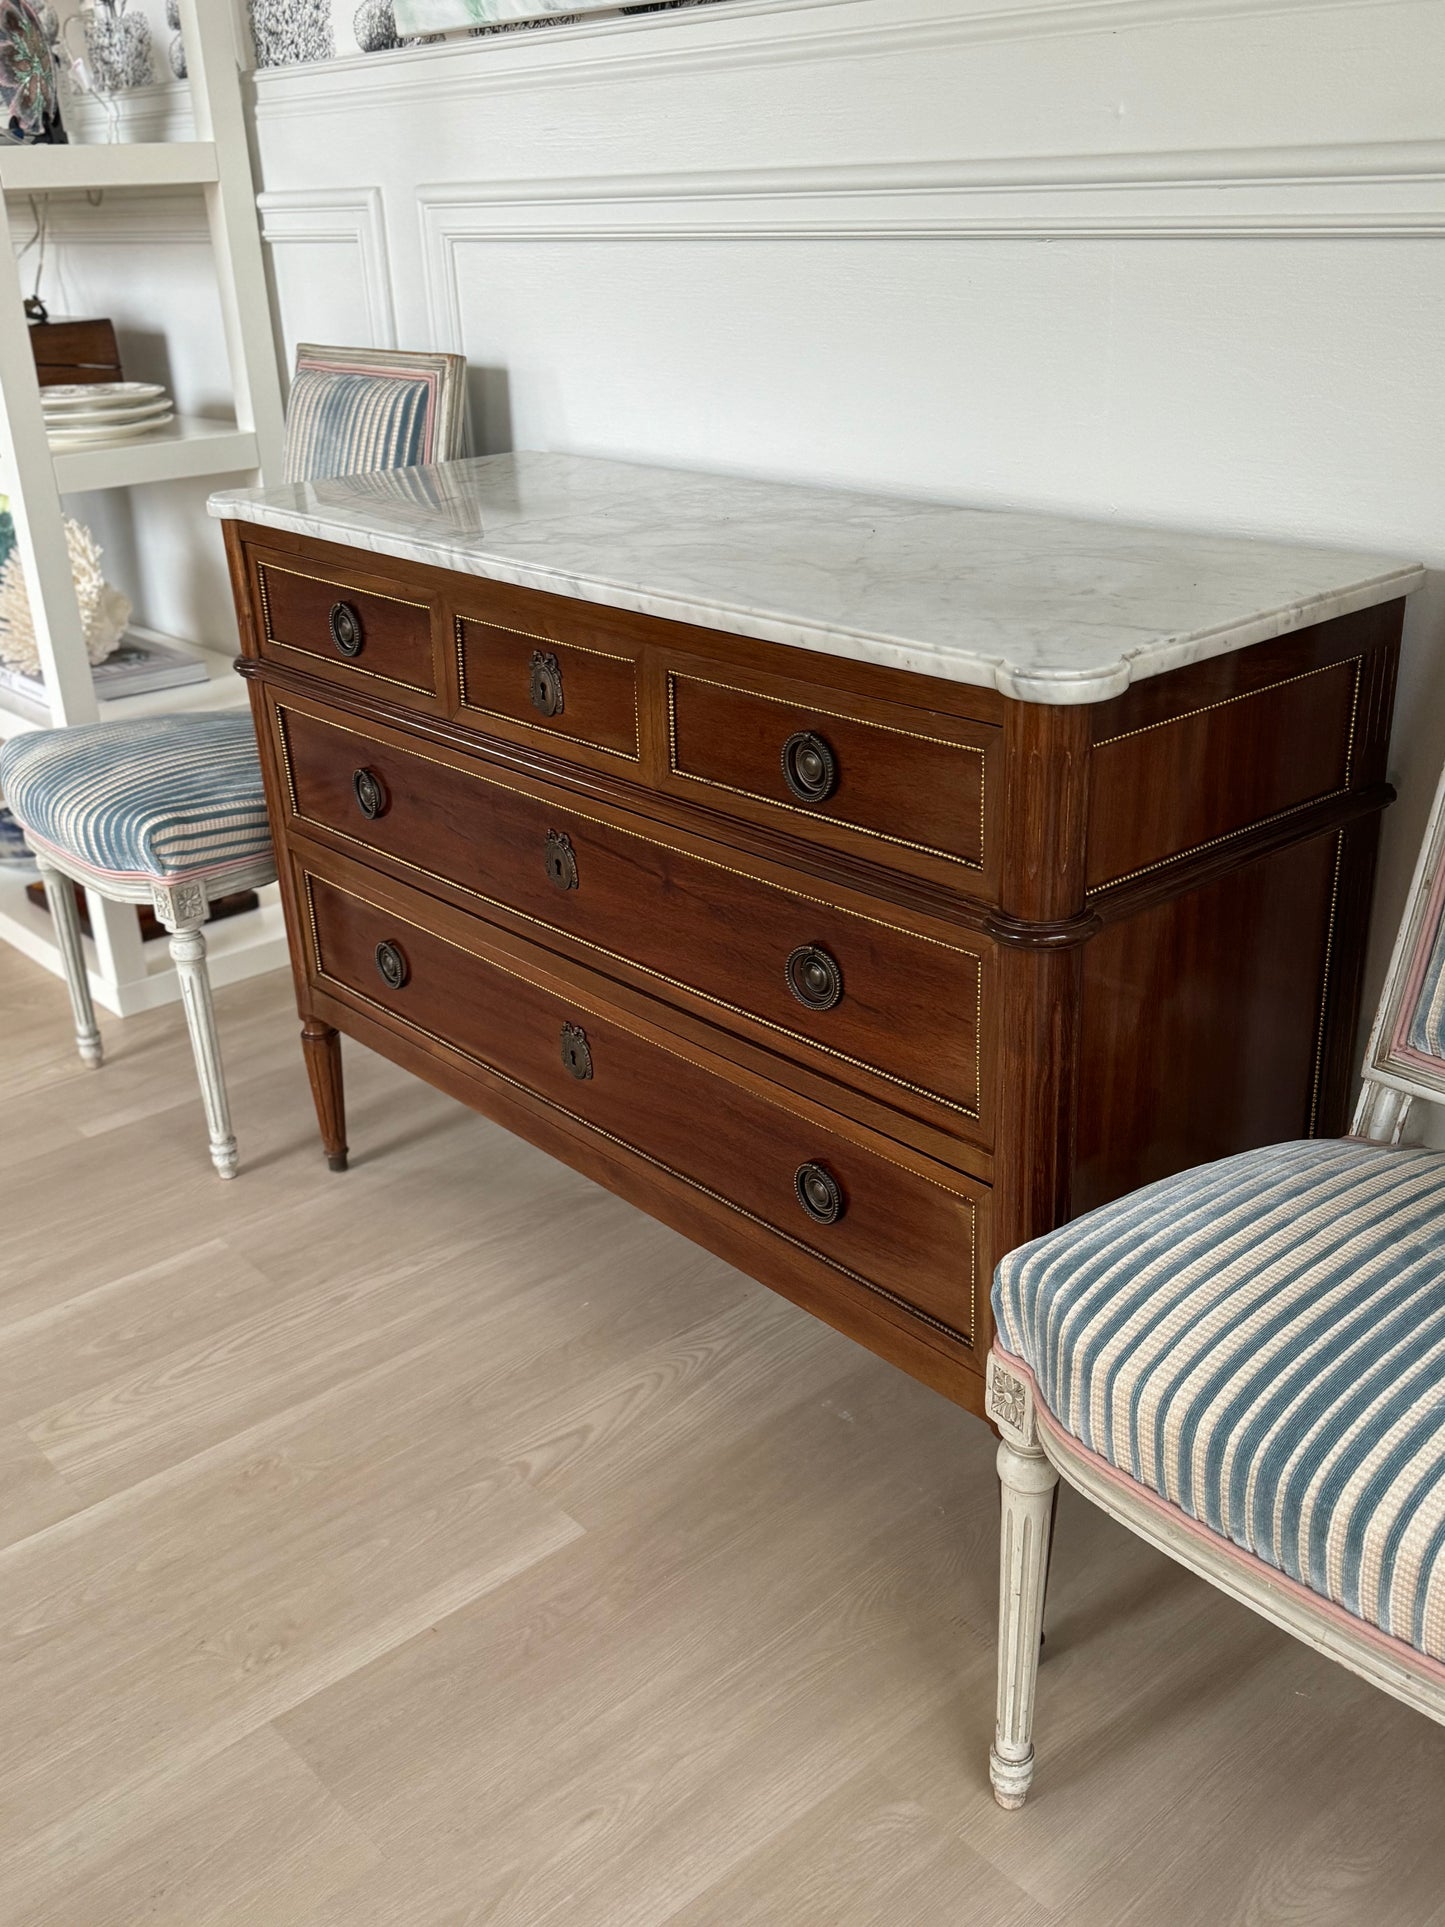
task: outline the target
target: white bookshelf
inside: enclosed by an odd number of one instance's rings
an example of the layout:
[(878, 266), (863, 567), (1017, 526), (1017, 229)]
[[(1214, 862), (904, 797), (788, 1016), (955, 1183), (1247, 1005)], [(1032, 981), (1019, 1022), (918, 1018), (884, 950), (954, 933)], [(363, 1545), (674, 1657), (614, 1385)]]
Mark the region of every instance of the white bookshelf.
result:
[[(65, 495), (239, 474), (258, 480), (279, 474), (284, 423), (242, 102), (235, 16), (227, 0), (180, 0), (195, 140), (84, 142), (55, 147), (0, 147), (0, 490), (8, 494), (31, 601), (48, 699), (45, 714), (0, 692), (0, 739), (27, 728), (236, 705), (244, 696), (226, 658), (218, 657), (206, 683), (98, 704), (91, 679), (63, 529)], [(111, 189), (169, 192), (189, 186), (204, 197), (234, 399), (232, 420), (185, 416), (135, 442), (52, 452), (47, 436), (10, 226), (12, 205), (31, 196)], [(103, 902), (90, 895), (94, 938), (86, 943), (93, 995), (107, 1010), (124, 1015), (178, 995), (165, 945), (142, 945), (134, 907)], [(211, 926), (212, 975), (223, 983), (285, 961), (278, 905), (270, 899), (259, 912)], [(0, 936), (60, 975), (60, 958), (47, 915), (25, 901), (23, 878), (0, 874)]]

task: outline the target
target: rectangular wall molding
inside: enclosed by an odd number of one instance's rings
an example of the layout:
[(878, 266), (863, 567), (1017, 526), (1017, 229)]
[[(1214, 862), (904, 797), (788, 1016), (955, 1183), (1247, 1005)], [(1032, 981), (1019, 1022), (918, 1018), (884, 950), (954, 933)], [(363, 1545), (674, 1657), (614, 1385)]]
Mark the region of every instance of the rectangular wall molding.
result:
[(306, 189), (263, 193), (258, 197), (263, 239), (273, 251), (281, 247), (344, 243), (358, 250), (360, 283), (366, 308), (366, 340), (378, 349), (397, 347), (396, 313), (384, 207), (380, 189), (375, 186), (342, 190)]
[(1350, 146), (1097, 156), (1043, 156), (1010, 161), (815, 169), (762, 169), (748, 172), (424, 185), (417, 192), (430, 317), (437, 343), (460, 351), (463, 344), (457, 270), (458, 250), (485, 243), (707, 240), (928, 239), (1344, 240), (1445, 238), (1445, 140)]
[(1397, 0), (729, 0), (726, 5), (630, 18), (583, 21), (537, 33), (519, 33), (315, 64), (262, 69), (253, 77), (259, 122), (333, 112), (378, 111), (414, 103), (476, 98), (492, 90), (619, 82), (656, 75), (661, 80), (684, 73), (941, 49), (986, 41), (1042, 39), (1186, 22), (1228, 21), (1253, 16), (1378, 11)]

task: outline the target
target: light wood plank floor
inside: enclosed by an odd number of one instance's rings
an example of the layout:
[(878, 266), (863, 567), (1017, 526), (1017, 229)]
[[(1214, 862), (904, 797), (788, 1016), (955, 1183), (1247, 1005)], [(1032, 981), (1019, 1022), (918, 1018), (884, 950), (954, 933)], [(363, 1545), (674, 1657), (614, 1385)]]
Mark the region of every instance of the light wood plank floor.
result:
[(1220, 1927), (1223, 1922), (1445, 1927), (1445, 1734), (1278, 1635), (1065, 1495), (1041, 1695), (1041, 1771), (1026, 1812), (1005, 1817), (988, 1795), (996, 1503), (991, 1438), (980, 1424), (684, 1241), (357, 1048), (348, 1052), (354, 1170), (328, 1175), (316, 1146), (287, 981), (279, 975), (220, 995), (244, 1174), (231, 1186), (212, 1179), (178, 1011), (108, 1025), (109, 1064), (97, 1075), (74, 1060), (60, 985), (0, 950), (0, 1168), (4, 1182), (0, 1390), (0, 1916), (6, 1927), (568, 1927)]

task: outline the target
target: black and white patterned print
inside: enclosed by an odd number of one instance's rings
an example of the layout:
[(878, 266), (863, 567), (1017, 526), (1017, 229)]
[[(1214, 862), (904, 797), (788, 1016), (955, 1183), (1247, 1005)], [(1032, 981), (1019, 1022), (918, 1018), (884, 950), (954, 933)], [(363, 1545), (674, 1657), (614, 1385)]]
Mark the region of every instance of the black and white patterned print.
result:
[(336, 51), (330, 0), (249, 0), (249, 15), (257, 68), (263, 68), (333, 59)]
[(86, 55), (97, 92), (105, 97), (152, 84), (155, 80), (150, 23), (141, 11), (128, 8), (127, 0), (98, 0), (93, 10), (83, 15)]

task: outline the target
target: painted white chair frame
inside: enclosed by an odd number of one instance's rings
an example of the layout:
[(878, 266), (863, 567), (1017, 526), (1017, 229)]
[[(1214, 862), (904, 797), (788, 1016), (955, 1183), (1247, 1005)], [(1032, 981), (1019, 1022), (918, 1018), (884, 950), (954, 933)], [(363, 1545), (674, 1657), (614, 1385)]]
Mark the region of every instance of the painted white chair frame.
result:
[[(203, 928), (209, 914), (210, 892), (205, 878), (176, 882), (102, 877), (81, 867), (70, 868), (57, 854), (32, 849), (46, 892), (73, 1012), (78, 1052), (85, 1063), (98, 1068), (104, 1057), (83, 953), (77, 904), (65, 880), (75, 881), (108, 902), (150, 904), (168, 932), (204, 1103), (212, 1161), (221, 1178), (233, 1178), (239, 1169), (216, 1027)], [(433, 460), (447, 460), (459, 453), (467, 435), (464, 356), (392, 350), (356, 350), (305, 344), (297, 349), (297, 371), (312, 365), (407, 378), (421, 372), (437, 376), (436, 414), (433, 426)], [(246, 866), (231, 866), (213, 880), (226, 894), (263, 887), (276, 879), (275, 861), (269, 855)]]
[[(207, 947), (203, 929), (210, 910), (210, 894), (206, 879), (132, 881), (109, 877), (102, 881), (81, 866), (70, 867), (50, 851), (36, 856), (62, 957), (80, 1057), (89, 1065), (99, 1067), (104, 1057), (81, 942), (78, 905), (69, 883), (79, 883), (110, 901), (150, 905), (170, 934), (169, 951), (175, 964), (205, 1110), (212, 1163), (222, 1179), (236, 1176), (239, 1155), (232, 1130), (206, 957)], [(276, 879), (275, 861), (268, 855), (249, 864), (231, 866), (216, 880), (226, 893), (262, 888)]]
[[(990, 1778), (1000, 1807), (1021, 1808), (1034, 1775), (1033, 1723), (1055, 1495), (1060, 1477), (1146, 1542), (1280, 1627), (1404, 1702), (1445, 1725), (1445, 1691), (1436, 1672), (1414, 1668), (1401, 1646), (1365, 1623), (1345, 1625), (1337, 1611), (1254, 1562), (1246, 1563), (1234, 1547), (1161, 1503), (1153, 1492), (1109, 1476), (1037, 1403), (1031, 1383), (1012, 1369), (1009, 1360), (991, 1351), (987, 1369), (988, 1410), (1002, 1437), (997, 1460), (1002, 1492), (996, 1733), (990, 1753)], [(1437, 886), (1445, 860), (1445, 779), (1442, 775), (1366, 1055), (1363, 1090), (1354, 1121), (1354, 1135), (1380, 1144), (1398, 1144), (1414, 1101), (1445, 1103), (1445, 1069), (1403, 1060), (1394, 1046), (1413, 965), (1434, 936), (1440, 913)]]

